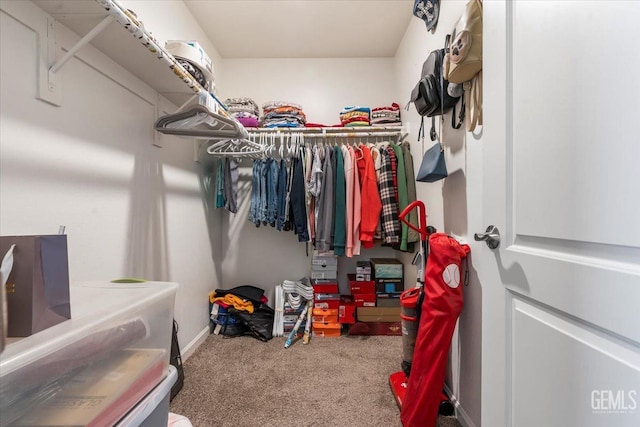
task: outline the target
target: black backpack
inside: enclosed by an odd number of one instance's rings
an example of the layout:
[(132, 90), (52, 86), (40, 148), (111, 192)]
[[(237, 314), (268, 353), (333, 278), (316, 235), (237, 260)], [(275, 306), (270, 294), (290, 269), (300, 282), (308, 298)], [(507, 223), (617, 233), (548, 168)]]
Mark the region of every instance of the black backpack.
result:
[(423, 64), (421, 78), (411, 93), (411, 102), (413, 102), (419, 115), (428, 117), (432, 117), (446, 113), (455, 106), (460, 97), (451, 97), (447, 90), (449, 82), (443, 78), (442, 70), (444, 54), (444, 49), (439, 49), (431, 52)]

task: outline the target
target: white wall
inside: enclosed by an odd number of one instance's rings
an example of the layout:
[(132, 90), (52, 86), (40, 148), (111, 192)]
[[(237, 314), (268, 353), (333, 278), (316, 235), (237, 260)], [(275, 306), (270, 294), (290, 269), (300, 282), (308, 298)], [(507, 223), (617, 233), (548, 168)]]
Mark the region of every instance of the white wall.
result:
[[(2, 12), (1, 16), (0, 101), (0, 231), (2, 235), (56, 233), (60, 224), (66, 225), (69, 245), (70, 281), (97, 280), (132, 277), (178, 282), (181, 286), (176, 297), (175, 316), (180, 325), (179, 340), (183, 349), (208, 326), (207, 292), (216, 287), (220, 270), (212, 260), (219, 258), (216, 245), (218, 230), (207, 227), (218, 223), (206, 215), (200, 191), (199, 166), (193, 160), (193, 146), (190, 141), (163, 136), (164, 148), (153, 147), (156, 92), (91, 47), (86, 47), (60, 71), (63, 91), (62, 107), (55, 107), (36, 99), (37, 34), (27, 26), (42, 21), (43, 13), (35, 7), (27, 16), (27, 25)], [(162, 6), (163, 13), (175, 23), (189, 19), (174, 2)], [(56, 40), (67, 50), (76, 37), (62, 26)], [(155, 28), (149, 19), (144, 21), (148, 28)], [(184, 38), (195, 36), (185, 32)]]
[[(473, 239), (473, 233), (482, 230), (482, 158), (481, 141), (462, 130), (454, 130), (451, 126), (451, 112), (445, 116), (444, 125), (440, 133), (446, 149), (446, 159), (449, 177), (436, 183), (417, 183), (418, 199), (424, 201), (427, 208), (428, 224), (467, 243)], [(461, 405), (459, 420), (466, 425), (480, 426), (481, 316), (481, 289), (473, 265), (473, 253), (469, 259), (470, 285), (464, 289), (465, 305), (453, 337), (447, 379), (447, 384)], [(395, 56), (395, 68), (397, 97), (404, 106), (408, 100), (411, 91), (419, 80), (423, 63), (430, 51), (444, 47), (445, 35), (450, 32), (465, 6), (466, 1), (460, 0), (442, 2), (437, 28), (434, 34), (427, 32), (424, 22), (416, 18), (412, 19)], [(409, 133), (409, 139), (414, 160), (414, 168), (417, 173), (424, 152), (433, 145), (429, 138), (430, 119), (425, 119), (426, 137), (424, 144), (416, 140), (421, 120), (412, 104), (410, 110), (403, 115), (403, 124)]]
[[(377, 106), (388, 105), (398, 101), (395, 97), (393, 59), (360, 58), (356, 59), (323, 58), (317, 59), (223, 59), (224, 86), (220, 89), (223, 97), (249, 97), (255, 100), (261, 108), (267, 100), (282, 100), (296, 103), (302, 106), (308, 121), (330, 125), (339, 123), (339, 112), (345, 106), (354, 105)], [(310, 263), (304, 243), (298, 243), (297, 237), (291, 232), (279, 232), (269, 226), (257, 228), (247, 220), (251, 175), (250, 162), (245, 162), (241, 172), (242, 200), (238, 215), (224, 214), (223, 249), (224, 259), (223, 264), (224, 286), (228, 288), (243, 284), (255, 284), (267, 290), (267, 294), (271, 299), (273, 287), (285, 279), (297, 279), (310, 273)], [(375, 248), (362, 252), (362, 257), (383, 256), (395, 256), (396, 252), (388, 248)], [(345, 275), (347, 271), (355, 270), (355, 261), (346, 259), (340, 261), (339, 270)], [(343, 276), (341, 285), (346, 292), (347, 284)]]

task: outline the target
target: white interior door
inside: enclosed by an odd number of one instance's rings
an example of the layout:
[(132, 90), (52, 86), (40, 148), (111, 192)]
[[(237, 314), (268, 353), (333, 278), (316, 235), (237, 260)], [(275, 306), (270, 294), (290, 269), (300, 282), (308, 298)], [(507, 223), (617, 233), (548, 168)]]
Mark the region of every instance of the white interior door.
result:
[(511, 1), (493, 0), (484, 2), (484, 56), (483, 211), (485, 226), (496, 225), (501, 233), (500, 248), (476, 247), (474, 258), (483, 289), (482, 422), (485, 427), (640, 426), (640, 77), (640, 51), (637, 44), (638, 1)]

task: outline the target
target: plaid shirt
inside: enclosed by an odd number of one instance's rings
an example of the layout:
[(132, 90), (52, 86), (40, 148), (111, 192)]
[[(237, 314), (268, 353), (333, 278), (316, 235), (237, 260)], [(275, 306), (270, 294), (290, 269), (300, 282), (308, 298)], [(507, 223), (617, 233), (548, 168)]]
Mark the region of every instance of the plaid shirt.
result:
[(398, 193), (397, 169), (398, 165), (397, 166), (398, 160), (394, 150), (389, 146), (385, 149), (390, 158), (392, 172), (393, 178), (394, 191), (396, 202), (399, 200)]
[(399, 244), (401, 230), (398, 215), (398, 206), (396, 194), (396, 187), (394, 184), (394, 175), (392, 165), (392, 157), (387, 150), (381, 150), (382, 162), (379, 185), (382, 207), (381, 222), (383, 234), (383, 244), (394, 246)]

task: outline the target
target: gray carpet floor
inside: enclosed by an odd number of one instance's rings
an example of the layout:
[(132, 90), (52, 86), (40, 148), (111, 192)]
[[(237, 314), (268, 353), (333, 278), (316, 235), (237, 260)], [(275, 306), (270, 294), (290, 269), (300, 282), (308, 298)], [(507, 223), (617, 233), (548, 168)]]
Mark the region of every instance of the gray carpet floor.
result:
[[(184, 387), (171, 403), (170, 411), (189, 418), (194, 427), (317, 426), (369, 427), (373, 426), (390, 427), (401, 426), (398, 409), (388, 383), (388, 375), (399, 370), (402, 354), (402, 337), (365, 337), (315, 338), (307, 345), (297, 342), (288, 349), (284, 349), (285, 338), (275, 338), (265, 344), (251, 337), (227, 338), (211, 335), (184, 364), (185, 378)], [(437, 427), (461, 427), (454, 417), (440, 417)]]

